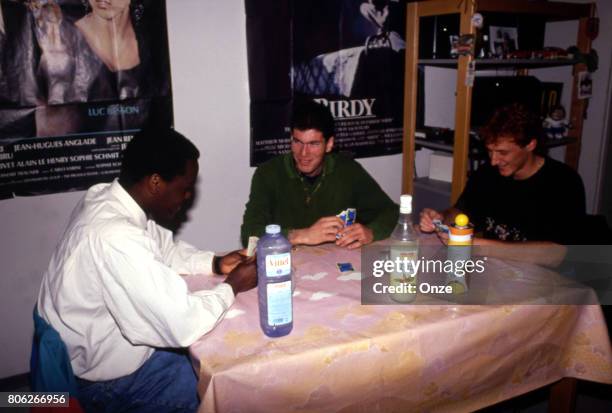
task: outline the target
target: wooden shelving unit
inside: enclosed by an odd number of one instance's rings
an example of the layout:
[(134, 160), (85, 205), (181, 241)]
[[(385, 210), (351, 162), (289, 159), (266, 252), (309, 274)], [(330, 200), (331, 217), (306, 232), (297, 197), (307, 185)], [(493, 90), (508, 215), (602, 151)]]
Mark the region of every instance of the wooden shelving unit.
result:
[[(591, 41), (587, 35), (587, 19), (594, 16), (595, 7), (593, 3), (583, 4), (540, 1), (516, 0), (429, 0), (407, 3), (406, 37), (407, 38), (404, 101), (404, 123), (402, 187), (403, 193), (413, 193), (414, 185), (413, 167), (415, 158), (415, 145), (418, 65), (427, 65), (457, 68), (455, 123), (453, 151), (453, 175), (451, 189), (451, 204), (456, 201), (466, 184), (469, 159), (469, 139), (472, 93), (472, 88), (465, 83), (469, 63), (475, 59), (471, 56), (461, 56), (457, 59), (419, 59), (419, 23), (421, 17), (451, 14), (459, 14), (461, 34), (475, 34), (475, 29), (470, 22), (474, 14), (487, 12), (541, 15), (549, 21), (579, 20), (579, 26), (576, 45), (581, 52), (588, 53), (591, 48)], [(508, 68), (520, 69), (521, 74), (526, 74), (530, 68), (574, 65), (571, 107), (569, 111), (570, 121), (574, 127), (569, 131), (569, 139), (562, 143), (567, 145), (565, 162), (577, 169), (579, 156), (583, 123), (583, 115), (586, 108), (586, 101), (577, 99), (578, 73), (587, 69), (585, 65), (570, 59), (476, 59), (475, 69)]]
[[(518, 69), (541, 68), (572, 65), (579, 63), (578, 61), (571, 59), (497, 59), (489, 58), (487, 59), (475, 59), (477, 69), (502, 69), (507, 68)], [(418, 64), (422, 65), (442, 67), (453, 68), (457, 67), (458, 59), (419, 59)]]

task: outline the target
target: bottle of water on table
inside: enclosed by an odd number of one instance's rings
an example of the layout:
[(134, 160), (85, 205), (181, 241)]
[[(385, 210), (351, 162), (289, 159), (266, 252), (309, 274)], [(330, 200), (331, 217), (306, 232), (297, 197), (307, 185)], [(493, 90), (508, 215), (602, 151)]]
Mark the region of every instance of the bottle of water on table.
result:
[(290, 242), (280, 233), (281, 229), (278, 224), (266, 225), (266, 234), (258, 241), (257, 250), (258, 296), (259, 302), (260, 324), (264, 334), (270, 337), (281, 337), (290, 333), (293, 326), (292, 301), (291, 247)]
[(418, 258), (418, 248), (417, 235), (414, 229), (411, 216), (412, 210), (412, 195), (401, 195), (400, 200), (400, 211), (398, 221), (395, 228), (390, 237), (392, 243), (390, 249), (390, 259), (394, 262), (399, 261), (402, 265), (398, 272), (397, 267), (390, 275), (390, 285), (397, 290), (389, 295), (395, 302), (406, 303), (412, 302), (416, 297), (417, 288), (416, 265)]

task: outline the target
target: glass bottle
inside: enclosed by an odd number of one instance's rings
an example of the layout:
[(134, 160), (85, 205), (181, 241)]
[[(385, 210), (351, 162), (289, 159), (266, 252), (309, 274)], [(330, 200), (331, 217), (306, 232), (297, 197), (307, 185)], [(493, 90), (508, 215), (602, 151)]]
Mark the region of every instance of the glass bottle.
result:
[(396, 302), (407, 303), (413, 301), (416, 297), (417, 284), (416, 263), (418, 259), (418, 238), (413, 226), (412, 217), (412, 195), (401, 195), (400, 200), (400, 212), (397, 224), (391, 235), (390, 260), (395, 263), (395, 269), (390, 275), (390, 286), (394, 287), (396, 291), (390, 294), (391, 298)]

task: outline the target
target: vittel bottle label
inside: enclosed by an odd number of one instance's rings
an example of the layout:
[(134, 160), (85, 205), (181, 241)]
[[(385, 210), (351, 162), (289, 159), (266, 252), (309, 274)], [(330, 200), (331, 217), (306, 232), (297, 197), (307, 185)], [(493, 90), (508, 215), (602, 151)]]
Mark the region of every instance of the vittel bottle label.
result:
[(291, 293), (292, 295), (291, 281), (284, 281), (286, 282), (275, 283), (267, 285), (267, 299), (268, 319), (267, 321), (270, 326), (282, 325), (287, 324), (292, 322), (292, 310)]
[(284, 276), (290, 274), (291, 270), (291, 253), (285, 253), (281, 254), (270, 255), (266, 256), (266, 277), (279, 277)]

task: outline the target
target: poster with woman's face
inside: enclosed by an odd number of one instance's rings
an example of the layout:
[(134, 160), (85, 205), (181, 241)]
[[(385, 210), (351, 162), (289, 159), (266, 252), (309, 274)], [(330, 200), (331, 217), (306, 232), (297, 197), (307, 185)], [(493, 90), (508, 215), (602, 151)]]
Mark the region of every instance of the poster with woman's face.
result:
[(16, 194), (45, 193), (84, 188), (95, 182), (111, 180), (118, 172), (121, 151), (131, 136), (151, 119), (155, 119), (159, 126), (172, 125), (172, 107), (165, 5), (164, 0), (0, 0), (4, 26), (0, 52), (2, 60), (0, 75), (0, 151), (11, 164), (0, 168), (0, 191)]

